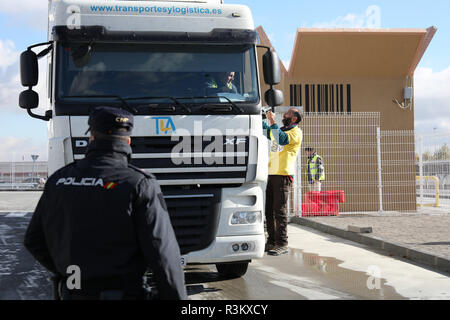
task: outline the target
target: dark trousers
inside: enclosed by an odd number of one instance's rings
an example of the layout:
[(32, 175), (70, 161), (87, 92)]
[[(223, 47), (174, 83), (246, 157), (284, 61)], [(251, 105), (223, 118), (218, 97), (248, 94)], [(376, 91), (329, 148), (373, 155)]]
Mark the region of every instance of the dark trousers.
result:
[(287, 246), (288, 244), (287, 228), (288, 222), (288, 214), (287, 209), (289, 192), (292, 184), (291, 177), (287, 176), (282, 176), (272, 175), (268, 177), (268, 182), (266, 190), (266, 198), (265, 213), (268, 236), (267, 242), (270, 244), (280, 246)]
[(81, 284), (81, 288), (69, 290), (65, 278), (60, 278), (58, 283), (53, 283), (57, 285), (57, 292), (62, 300), (143, 300), (146, 298), (144, 290), (142, 286), (142, 275), (127, 275), (114, 277), (91, 279), (87, 281), (82, 279)]
[(121, 290), (81, 290), (83, 291), (75, 290), (68, 290), (66, 286), (62, 284), (61, 291), (61, 299), (64, 300), (145, 300), (145, 295), (144, 290), (137, 290), (134, 292), (128, 292)]

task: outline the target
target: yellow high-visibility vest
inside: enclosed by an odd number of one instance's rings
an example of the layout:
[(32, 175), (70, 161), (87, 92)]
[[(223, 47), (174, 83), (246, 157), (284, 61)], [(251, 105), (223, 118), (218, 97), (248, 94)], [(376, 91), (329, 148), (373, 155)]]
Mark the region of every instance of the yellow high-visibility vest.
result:
[[(322, 158), (320, 156), (316, 154), (310, 161), (308, 158), (308, 162), (306, 166), (306, 173), (308, 181), (314, 181), (315, 179), (315, 177), (318, 171), (317, 160), (318, 158)], [(319, 181), (324, 181), (325, 179), (325, 170), (324, 168), (319, 178)]]
[(302, 140), (302, 130), (296, 126), (291, 129), (284, 132), (288, 135), (289, 139), (289, 144), (284, 146), (279, 145), (275, 140), (271, 131), (271, 148), (269, 160), (269, 175), (295, 176), (296, 160), (297, 156), (301, 146)]

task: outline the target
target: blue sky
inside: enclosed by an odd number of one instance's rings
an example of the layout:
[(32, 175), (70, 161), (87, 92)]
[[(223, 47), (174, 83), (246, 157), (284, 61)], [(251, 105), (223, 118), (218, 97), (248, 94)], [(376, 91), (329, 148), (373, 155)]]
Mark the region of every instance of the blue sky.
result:
[[(450, 22), (449, 16), (450, 10), (450, 0), (432, 0), (428, 1), (408, 0), (375, 1), (357, 0), (345, 0), (339, 1), (333, 0), (321, 1), (287, 0), (272, 1), (266, 0), (234, 0), (233, 3), (239, 3), (247, 5), (252, 9), (256, 25), (262, 25), (268, 34), (273, 35), (275, 47), (283, 60), (289, 60), (293, 45), (293, 35), (299, 27), (314, 27), (315, 25), (334, 22), (339, 18), (345, 17), (350, 14), (364, 16), (366, 9), (374, 4), (380, 8), (381, 18), (381, 28), (427, 28), (431, 26), (438, 26), (438, 31), (422, 62), (421, 66), (432, 68), (433, 70), (440, 71), (450, 66), (449, 58)], [(342, 26), (351, 26), (351, 23), (343, 23)]]
[[(379, 27), (384, 28), (425, 28), (436, 26), (438, 31), (420, 64), (416, 73), (416, 128), (425, 131), (435, 129), (450, 131), (450, 63), (449, 59), (450, 39), (450, 1), (446, 0), (421, 1), (417, 0), (372, 1), (360, 0), (331, 0), (319, 1), (285, 0), (274, 1), (264, 0), (225, 0), (226, 3), (246, 4), (252, 10), (256, 26), (262, 25), (283, 61), (288, 64), (291, 54), (297, 27), (366, 27), (368, 20), (365, 10), (374, 6), (379, 9)], [(17, 96), (21, 89), (18, 74), (18, 56), (28, 45), (46, 41), (47, 0), (1, 0), (0, 7), (0, 161), (21, 160), (23, 156), (27, 160), (33, 152), (41, 155), (40, 159), (46, 159), (46, 123), (29, 117), (24, 110), (17, 108)], [(39, 90), (45, 91), (43, 75)]]

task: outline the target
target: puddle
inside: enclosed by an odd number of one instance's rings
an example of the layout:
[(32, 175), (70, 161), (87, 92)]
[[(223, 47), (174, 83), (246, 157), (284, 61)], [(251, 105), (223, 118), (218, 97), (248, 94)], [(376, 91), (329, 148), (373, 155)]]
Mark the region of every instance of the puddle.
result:
[(367, 273), (343, 268), (339, 266), (343, 261), (328, 257), (322, 257), (316, 254), (304, 252), (298, 249), (290, 249), (288, 254), (278, 257), (265, 256), (263, 262), (266, 267), (261, 267), (262, 261), (258, 262), (259, 266), (254, 266), (262, 270), (272, 267), (280, 273), (286, 274), (292, 276), (294, 280), (297, 277), (307, 282), (311, 286), (315, 285), (328, 290), (337, 294), (338, 298), (351, 299), (378, 299), (397, 300), (405, 298), (397, 293), (393, 287), (386, 285), (386, 280), (382, 278), (380, 270), (375, 266), (368, 268)]
[(336, 299), (355, 300), (359, 299), (370, 300), (399, 300), (405, 298), (398, 294), (393, 287), (386, 285), (386, 280), (379, 277), (379, 273), (377, 269), (368, 270), (369, 273), (355, 271), (339, 267), (342, 262), (334, 258), (323, 257), (296, 249), (290, 249), (289, 253), (278, 257), (274, 257), (265, 255), (263, 259), (253, 261), (244, 277), (230, 280), (221, 278), (213, 266), (197, 266), (185, 273), (191, 299), (271, 300), (300, 300), (304, 299), (317, 300), (332, 300)]

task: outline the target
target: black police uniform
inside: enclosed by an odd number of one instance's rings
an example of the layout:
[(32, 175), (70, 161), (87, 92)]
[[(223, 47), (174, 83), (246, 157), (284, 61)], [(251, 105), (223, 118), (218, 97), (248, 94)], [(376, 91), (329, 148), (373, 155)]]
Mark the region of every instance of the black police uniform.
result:
[[(128, 163), (131, 156), (131, 148), (124, 140), (96, 140), (90, 143), (85, 159), (68, 165), (54, 173), (48, 180), (42, 195), (26, 232), (24, 244), (34, 257), (48, 270), (64, 278), (68, 278), (67, 268), (72, 265), (78, 266), (81, 273), (81, 290), (71, 289), (69, 296), (81, 298), (100, 298), (101, 292), (108, 290), (122, 290), (125, 299), (141, 298), (143, 293), (142, 286), (142, 276), (148, 266), (153, 270), (160, 299), (187, 299), (183, 270), (181, 266), (180, 251), (160, 188), (155, 178)], [(119, 109), (99, 108), (91, 114), (89, 124), (93, 130), (116, 134), (124, 134), (115, 131), (116, 128), (128, 128), (126, 134), (130, 135), (132, 124), (132, 115)], [(112, 120), (114, 124), (111, 131), (107, 126)]]

